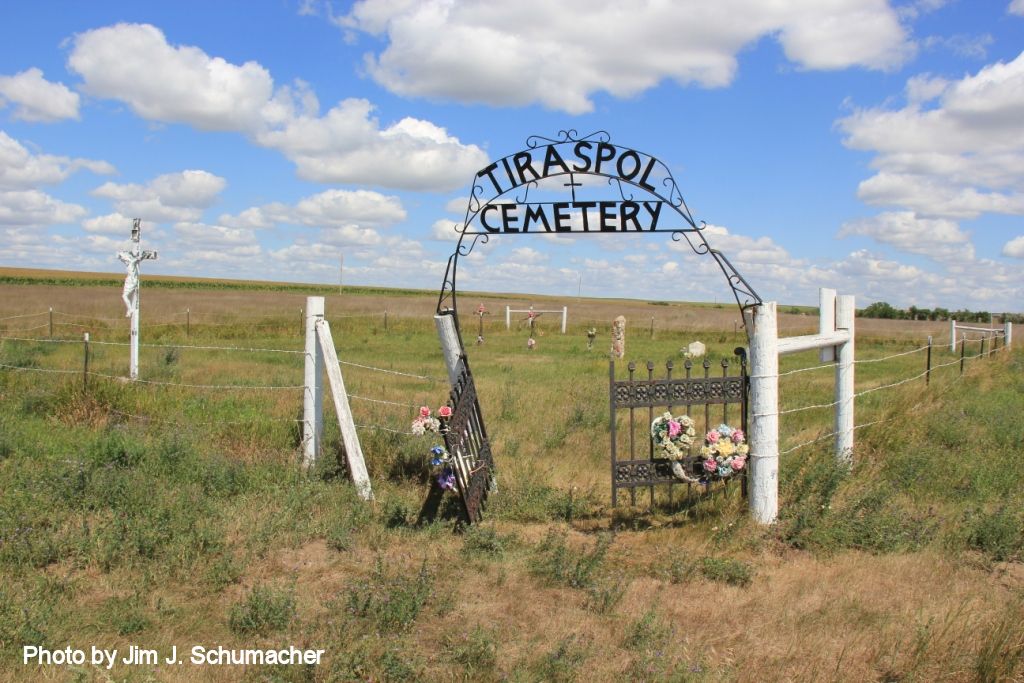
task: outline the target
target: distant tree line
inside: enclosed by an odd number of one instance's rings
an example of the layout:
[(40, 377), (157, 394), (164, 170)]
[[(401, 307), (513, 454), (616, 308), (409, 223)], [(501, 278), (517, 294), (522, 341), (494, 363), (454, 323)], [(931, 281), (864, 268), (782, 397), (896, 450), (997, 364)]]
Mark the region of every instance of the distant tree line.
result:
[(971, 311), (963, 309), (954, 311), (939, 307), (933, 309), (919, 308), (913, 305), (906, 309), (899, 309), (883, 301), (873, 303), (864, 309), (857, 310), (857, 316), (868, 318), (907, 320), (919, 320), (944, 321), (952, 319), (964, 323), (971, 322), (988, 323), (992, 321), (1001, 322), (1024, 323), (1024, 314), (998, 313), (993, 314), (987, 311)]

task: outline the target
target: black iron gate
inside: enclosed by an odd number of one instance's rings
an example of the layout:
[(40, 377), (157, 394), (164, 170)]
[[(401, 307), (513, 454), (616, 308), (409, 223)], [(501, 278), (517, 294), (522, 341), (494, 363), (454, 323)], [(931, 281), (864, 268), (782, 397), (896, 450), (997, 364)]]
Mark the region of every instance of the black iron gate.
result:
[(450, 393), (451, 416), (446, 422), (444, 433), (445, 446), (453, 461), (453, 466), (466, 520), (471, 523), (480, 521), (488, 493), (493, 484), (494, 468), (492, 453), (481, 413), (475, 386), (467, 359), (464, 354), (458, 361), (456, 372), (457, 376)]
[[(740, 430), (747, 431), (748, 384), (746, 350), (738, 347), (734, 352), (739, 358), (739, 375), (729, 375), (730, 362), (724, 358), (721, 362), (721, 376), (711, 377), (712, 363), (706, 359), (702, 362), (703, 377), (693, 377), (694, 364), (689, 360), (684, 362), (685, 377), (673, 378), (674, 363), (670, 360), (666, 364), (666, 376), (662, 379), (654, 379), (655, 364), (649, 360), (646, 364), (646, 379), (636, 377), (637, 363), (628, 363), (628, 379), (616, 380), (614, 359), (609, 363), (610, 391), (611, 491), (613, 507), (618, 504), (618, 489), (628, 489), (632, 506), (636, 504), (638, 489), (648, 488), (651, 506), (655, 501), (655, 486), (668, 485), (668, 504), (673, 502), (676, 486), (686, 486), (687, 496), (692, 493), (693, 484), (679, 479), (672, 471), (672, 460), (655, 456), (650, 426), (662, 407), (669, 411), (683, 407), (695, 423), (696, 437), (680, 463), (686, 471), (692, 471), (701, 458), (699, 451), (704, 433), (717, 427), (719, 414), (723, 423), (738, 420)], [(625, 434), (621, 434), (617, 424), (620, 410), (628, 412), (628, 427)], [(736, 477), (746, 492), (746, 469), (743, 474), (725, 480), (726, 484)], [(628, 449), (628, 457), (620, 459), (620, 437)], [(637, 424), (643, 427), (637, 439)], [(711, 405), (722, 406), (713, 410)], [(729, 410), (733, 404), (735, 412)]]

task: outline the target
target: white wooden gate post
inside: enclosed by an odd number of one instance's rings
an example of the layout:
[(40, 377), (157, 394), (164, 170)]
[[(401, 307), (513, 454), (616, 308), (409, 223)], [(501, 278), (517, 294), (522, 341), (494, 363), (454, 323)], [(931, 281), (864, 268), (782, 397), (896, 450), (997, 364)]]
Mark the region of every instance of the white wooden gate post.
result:
[(956, 352), (957, 342), (956, 323), (956, 319), (950, 319), (950, 348), (951, 352)]
[(851, 295), (841, 295), (836, 298), (835, 329), (848, 331), (849, 339), (837, 347), (837, 363), (835, 372), (836, 394), (835, 430), (836, 434), (835, 450), (837, 460), (849, 464), (852, 460), (854, 429), (854, 399), (855, 387), (854, 368), (855, 346), (855, 297)]
[(1013, 325), (1012, 322), (1004, 322), (1004, 346), (1009, 349), (1012, 345), (1012, 329)]
[(561, 330), (561, 334), (566, 334), (567, 318), (567, 306), (563, 306), (562, 313)]
[(305, 312), (305, 350), (303, 416), (303, 456), (302, 465), (305, 470), (314, 465), (319, 456), (323, 426), (323, 371), (324, 363), (322, 350), (317, 342), (316, 322), (324, 318), (324, 297), (307, 297)]
[(746, 324), (750, 333), (750, 398), (753, 417), (750, 421), (750, 455), (749, 508), (756, 522), (763, 524), (770, 524), (776, 521), (778, 513), (778, 448), (779, 430), (778, 401), (778, 368), (779, 362), (776, 302), (765, 302), (752, 308), (746, 315)]
[(506, 305), (506, 314), (505, 318), (506, 322), (506, 330), (510, 330), (511, 324), (510, 306)]

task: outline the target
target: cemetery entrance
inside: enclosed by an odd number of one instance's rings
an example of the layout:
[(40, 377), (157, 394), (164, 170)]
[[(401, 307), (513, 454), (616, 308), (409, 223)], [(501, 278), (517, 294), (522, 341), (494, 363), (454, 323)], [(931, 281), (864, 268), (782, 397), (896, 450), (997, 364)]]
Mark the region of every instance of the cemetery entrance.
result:
[[(435, 315), (452, 389), (450, 401), (453, 412), (445, 436), (445, 444), (453, 462), (466, 521), (479, 521), (489, 492), (494, 490), (494, 462), (458, 318), (457, 276), (460, 257), (468, 256), (479, 243), (487, 243), (492, 236), (554, 235), (570, 236), (668, 233), (673, 241), (685, 240), (695, 254), (711, 256), (723, 274), (742, 313), (762, 300), (723, 254), (710, 246), (702, 224), (696, 223), (669, 168), (653, 155), (612, 143), (610, 135), (602, 131), (580, 137), (575, 130), (565, 130), (553, 138), (530, 136), (525, 149), (497, 160), (476, 173), (463, 223), (454, 227), (459, 235), (456, 248), (448, 261)], [(616, 403), (612, 399), (613, 424)]]

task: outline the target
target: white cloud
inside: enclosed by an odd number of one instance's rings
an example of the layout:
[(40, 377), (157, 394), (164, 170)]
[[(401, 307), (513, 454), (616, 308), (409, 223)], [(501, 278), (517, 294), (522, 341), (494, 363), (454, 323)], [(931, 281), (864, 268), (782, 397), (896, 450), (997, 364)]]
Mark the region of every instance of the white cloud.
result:
[(152, 25), (119, 24), (77, 34), (68, 61), (69, 68), (83, 77), (83, 91), (95, 96), (123, 101), (144, 119), (187, 124), (203, 130), (238, 131), (262, 146), (278, 150), (296, 164), (298, 174), (304, 179), (326, 183), (349, 182), (418, 190), (447, 190), (468, 184), (477, 169), (487, 164), (486, 154), (476, 145), (466, 145), (429, 121), (405, 118), (382, 128), (368, 100), (344, 99), (320, 117), (317, 96), (302, 82), (276, 87), (269, 72), (253, 60), (239, 66), (209, 55), (194, 46), (172, 46), (161, 31)]
[(203, 170), (188, 170), (177, 173), (161, 175), (144, 185), (134, 184), (120, 184), (108, 182), (93, 190), (92, 195), (112, 200), (116, 211), (122, 215), (140, 218), (147, 222), (196, 221), (205, 209), (212, 205), (226, 185), (226, 180)]
[(947, 219), (930, 219), (920, 217), (910, 211), (883, 213), (872, 217), (846, 222), (839, 231), (839, 238), (854, 235), (867, 236), (879, 242), (890, 245), (904, 252), (924, 255), (939, 261), (973, 260), (975, 252), (967, 234), (963, 232), (955, 221)]
[[(711, 247), (720, 251), (734, 264), (776, 264), (789, 263), (794, 260), (785, 249), (766, 236), (756, 238), (733, 233), (723, 226), (709, 224), (704, 227), (704, 235)], [(669, 248), (677, 251), (690, 252), (691, 248), (684, 237), (683, 240), (670, 242)], [(696, 245), (700, 245), (700, 238), (696, 235), (689, 235)]]
[(1002, 249), (1002, 253), (1003, 255), (1015, 258), (1024, 259), (1024, 234), (1011, 240), (1004, 245)]
[(460, 234), (461, 224), (449, 219), (439, 219), (432, 224), (431, 229), (431, 239), (436, 241), (449, 242), (454, 242), (458, 240)]
[(74, 223), (84, 217), (86, 209), (78, 205), (66, 203), (38, 190), (22, 190), (0, 191), (0, 226), (44, 226)]
[(756, 0), (734, 0), (711, 3), (695, 0), (666, 3), (625, 4), (611, 1), (571, 0), (554, 3), (544, 0), (521, 0), (515, 3), (488, 3), (470, 0), (430, 0), (423, 2), (363, 0), (338, 22), (343, 28), (386, 37), (388, 46), (379, 54), (366, 56), (367, 71), (379, 84), (401, 95), (518, 106), (538, 102), (548, 107), (576, 114), (593, 110), (592, 94), (603, 91), (617, 97), (631, 97), (667, 79), (709, 87), (727, 86), (735, 76), (739, 51), (765, 37), (777, 38), (791, 62), (805, 69), (838, 69), (856, 66), (877, 69), (896, 68), (915, 50), (895, 11), (883, 0), (835, 0), (825, 3), (809, 0), (787, 3), (767, 3)]
[(405, 220), (407, 215), (399, 199), (394, 196), (387, 196), (376, 192), (363, 190), (352, 191), (338, 190), (329, 190), (300, 200), (294, 208), (293, 215), (298, 222), (310, 226), (334, 226), (355, 225), (379, 227), (398, 223)]
[(1024, 52), (1011, 62), (988, 65), (976, 73), (953, 82), (927, 76), (911, 79), (907, 84), (908, 105), (901, 109), (872, 108), (859, 110), (836, 123), (845, 134), (844, 144), (855, 149), (875, 152), (876, 175), (860, 184), (859, 196), (870, 204), (903, 207), (923, 216), (974, 217), (987, 212), (1024, 214), (1024, 104)]
[(7, 135), (4, 131), (0, 131), (0, 189), (22, 189), (29, 188), (42, 184), (56, 184), (64, 181), (76, 170), (85, 169), (98, 174), (110, 174), (114, 172), (113, 166), (107, 162), (84, 159), (73, 159), (66, 157), (43, 154), (34, 154), (19, 142)]
[(120, 213), (114, 213), (103, 215), (90, 218), (82, 222), (82, 226), (85, 231), (90, 233), (113, 234), (118, 234), (122, 236), (126, 236), (130, 234), (133, 219)]
[(1024, 16), (1024, 0), (1012, 0), (1007, 10), (1009, 13)]
[(79, 95), (62, 84), (47, 81), (39, 68), (31, 68), (11, 76), (0, 76), (0, 106), (4, 105), (5, 100), (15, 104), (14, 118), (32, 122), (54, 122), (66, 119), (79, 119)]

